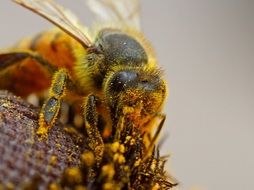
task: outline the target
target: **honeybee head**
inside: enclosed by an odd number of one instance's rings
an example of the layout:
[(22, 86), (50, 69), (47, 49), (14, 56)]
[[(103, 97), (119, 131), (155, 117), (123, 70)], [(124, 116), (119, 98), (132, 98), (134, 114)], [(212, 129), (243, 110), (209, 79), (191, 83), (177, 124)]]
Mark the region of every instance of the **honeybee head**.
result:
[(111, 107), (113, 115), (117, 118), (121, 115), (124, 115), (128, 118), (137, 121), (137, 125), (141, 125), (146, 122), (144, 121), (150, 118), (160, 111), (165, 99), (166, 95), (166, 88), (165, 81), (161, 77), (158, 71), (151, 72), (143, 69), (132, 68), (134, 69), (128, 69), (120, 70), (117, 72), (113, 72), (106, 78), (108, 78), (104, 86), (104, 91), (105, 97)]
[(127, 34), (115, 29), (104, 29), (99, 32), (97, 37), (95, 41), (95, 46), (96, 50), (104, 56), (104, 62), (108, 69), (111, 65), (122, 65), (137, 66), (141, 66), (147, 63), (148, 62), (148, 58), (145, 50), (139, 42), (135, 39)]

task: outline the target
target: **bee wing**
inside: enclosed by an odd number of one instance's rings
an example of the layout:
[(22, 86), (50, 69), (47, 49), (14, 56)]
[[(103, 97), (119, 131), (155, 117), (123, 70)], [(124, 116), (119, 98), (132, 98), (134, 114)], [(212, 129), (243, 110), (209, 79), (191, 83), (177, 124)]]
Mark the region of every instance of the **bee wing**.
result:
[(71, 36), (78, 41), (86, 48), (90, 47), (93, 45), (92, 44), (88, 37), (83, 33), (81, 29), (78, 25), (78, 19), (68, 10), (62, 7), (56, 3), (52, 0), (13, 0), (13, 1), (22, 6), (30, 10), (43, 17), (63, 30)]
[(87, 0), (87, 3), (90, 9), (96, 14), (100, 21), (105, 22), (120, 22), (132, 27), (133, 27), (138, 30), (140, 30), (141, 26), (140, 25), (140, 4), (139, 0)]

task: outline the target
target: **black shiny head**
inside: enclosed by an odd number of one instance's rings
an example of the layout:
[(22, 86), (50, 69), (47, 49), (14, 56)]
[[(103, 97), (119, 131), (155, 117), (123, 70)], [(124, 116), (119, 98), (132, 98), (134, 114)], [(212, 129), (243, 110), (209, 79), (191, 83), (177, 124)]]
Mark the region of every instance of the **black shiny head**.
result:
[(162, 80), (158, 71), (151, 72), (140, 69), (137, 70), (133, 69), (128, 70), (123, 70), (113, 73), (112, 74), (105, 85), (104, 93), (106, 94), (106, 98), (111, 106), (115, 111), (121, 109), (126, 106), (143, 110), (143, 113), (150, 113), (158, 111), (163, 103), (165, 99), (166, 95), (166, 86), (164, 80)]
[(158, 87), (159, 88), (161, 84), (161, 80), (159, 76), (150, 75), (149, 73), (144, 73), (133, 70), (125, 70), (117, 72), (112, 76), (112, 77), (110, 81), (110, 85), (109, 89), (112, 93), (116, 93), (123, 92), (129, 89), (139, 89), (144, 91), (144, 93), (150, 91), (156, 91)]
[(98, 51), (102, 53), (105, 57), (105, 63), (110, 65), (115, 64), (127, 65), (136, 66), (140, 66), (147, 63), (148, 62), (148, 58), (144, 48), (143, 48), (139, 42), (132, 37), (120, 31), (116, 30), (105, 29), (101, 31), (100, 31), (95, 42), (95, 46)]

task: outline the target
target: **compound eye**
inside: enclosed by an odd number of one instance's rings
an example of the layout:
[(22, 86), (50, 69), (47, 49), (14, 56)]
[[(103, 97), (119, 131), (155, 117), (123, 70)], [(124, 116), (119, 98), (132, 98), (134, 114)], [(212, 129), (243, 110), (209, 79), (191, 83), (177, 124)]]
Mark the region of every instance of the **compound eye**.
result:
[(121, 71), (116, 73), (112, 76), (112, 78), (110, 84), (110, 89), (115, 92), (117, 92), (124, 91), (127, 86), (132, 86), (131, 84), (136, 80), (138, 76), (136, 72), (130, 71)]

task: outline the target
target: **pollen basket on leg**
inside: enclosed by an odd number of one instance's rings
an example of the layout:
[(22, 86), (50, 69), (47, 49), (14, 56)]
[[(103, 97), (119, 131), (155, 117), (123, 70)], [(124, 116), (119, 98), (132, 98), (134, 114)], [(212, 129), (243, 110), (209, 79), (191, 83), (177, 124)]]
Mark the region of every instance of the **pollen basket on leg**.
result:
[(45, 137), (47, 136), (48, 130), (52, 127), (54, 123), (57, 118), (58, 115), (61, 102), (60, 100), (53, 97), (51, 97), (45, 102), (40, 114), (39, 123), (39, 127), (37, 131), (37, 134), (44, 138)]
[(56, 110), (57, 110), (60, 105), (60, 104), (59, 100), (58, 100), (54, 98), (50, 98), (46, 103), (44, 108), (45, 108), (43, 112), (44, 118), (45, 121), (47, 125), (50, 125), (56, 116), (57, 114)]
[(63, 94), (67, 78), (67, 76), (65, 72), (60, 72), (62, 73), (59, 73), (55, 76), (53, 80), (54, 80), (54, 85), (53, 85), (51, 90), (51, 94), (54, 94), (56, 96), (61, 96)]

